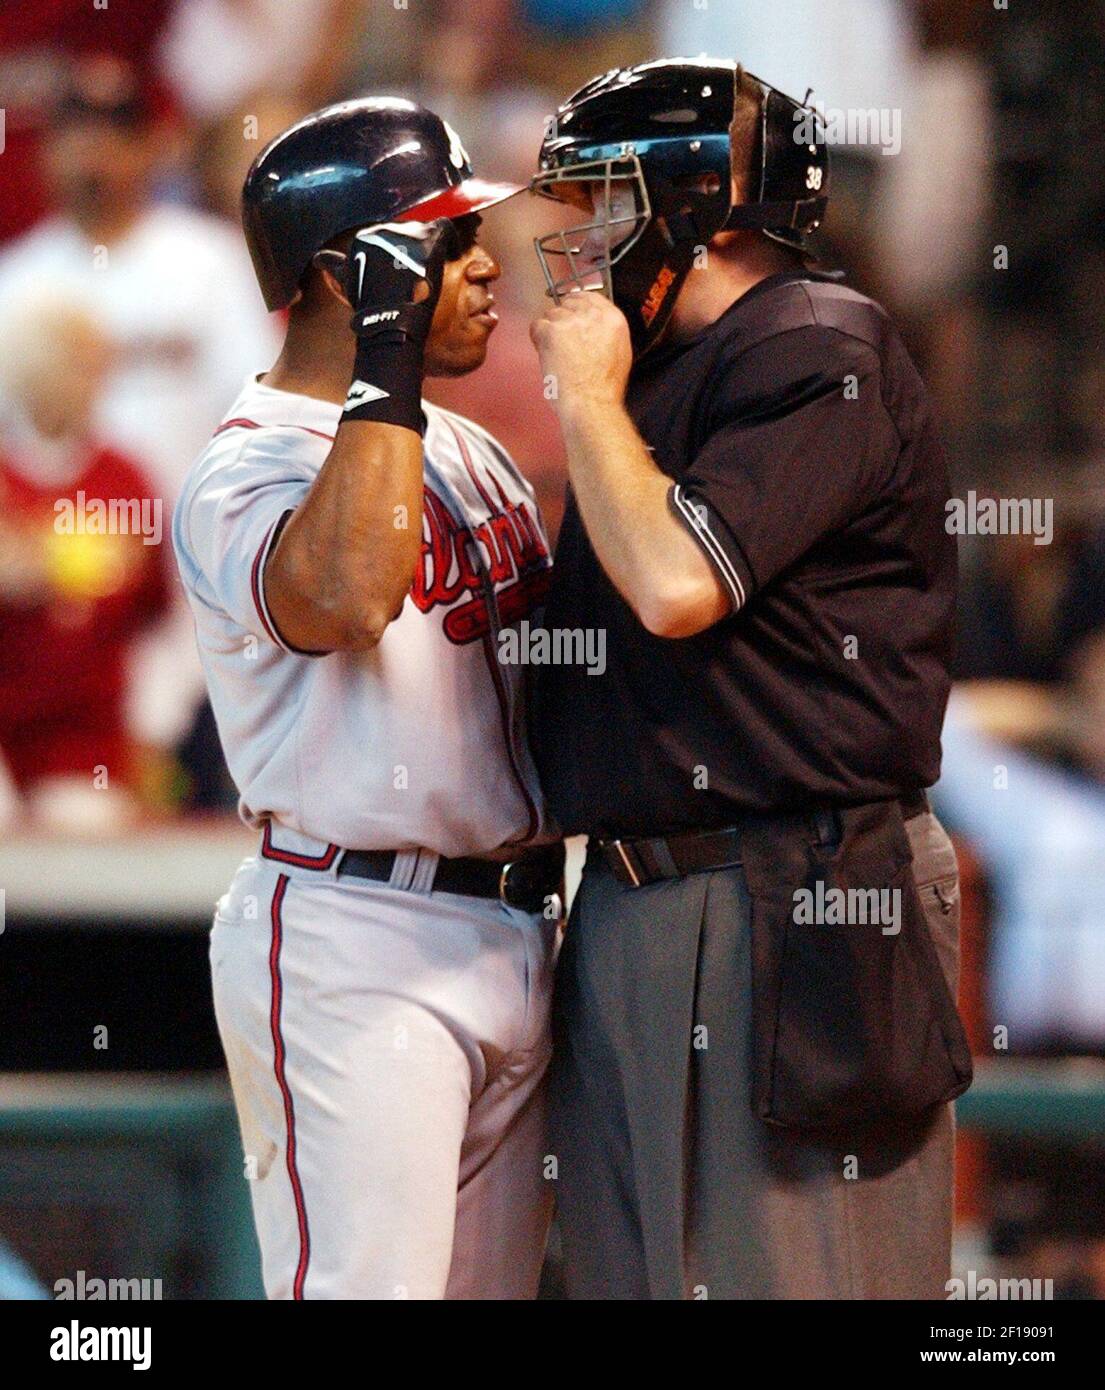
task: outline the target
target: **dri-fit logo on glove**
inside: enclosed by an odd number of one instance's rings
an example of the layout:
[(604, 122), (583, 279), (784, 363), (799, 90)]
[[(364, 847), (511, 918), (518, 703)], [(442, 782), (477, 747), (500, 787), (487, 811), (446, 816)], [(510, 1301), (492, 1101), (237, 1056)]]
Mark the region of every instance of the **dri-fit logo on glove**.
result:
[(451, 608), (442, 621), (446, 637), (458, 646), (488, 637), (491, 632), (491, 622), (481, 577), (474, 561), (473, 549), (479, 547), (490, 581), (494, 585), (501, 624), (508, 625), (530, 614), (544, 600), (550, 581), (550, 558), (545, 544), (524, 502), (513, 504), (499, 490), (502, 507), (472, 529), (460, 525), (431, 487), (424, 487), (424, 530), (420, 559), (411, 593), (412, 602), (425, 614), (438, 605)]

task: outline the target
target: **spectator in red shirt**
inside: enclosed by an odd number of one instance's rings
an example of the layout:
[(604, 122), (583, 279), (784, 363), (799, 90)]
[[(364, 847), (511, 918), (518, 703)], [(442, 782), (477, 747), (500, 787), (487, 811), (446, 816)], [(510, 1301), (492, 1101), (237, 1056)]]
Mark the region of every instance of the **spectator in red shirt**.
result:
[(0, 750), (12, 783), (33, 814), (71, 829), (108, 827), (127, 815), (136, 768), (125, 716), (127, 652), (134, 635), (165, 612), (168, 601), (163, 545), (168, 521), (151, 482), (137, 464), (94, 440), (89, 422), (110, 361), (110, 350), (100, 330), (82, 310), (41, 300), (23, 305), (3, 326), (0, 371), (7, 407), (0, 434)]

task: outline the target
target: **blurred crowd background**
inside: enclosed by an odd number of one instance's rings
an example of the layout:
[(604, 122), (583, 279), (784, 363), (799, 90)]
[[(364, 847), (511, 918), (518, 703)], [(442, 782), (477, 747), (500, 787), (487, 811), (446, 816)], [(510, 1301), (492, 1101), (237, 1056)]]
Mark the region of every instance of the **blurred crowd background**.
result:
[[(203, 966), (141, 936), (160, 915), (158, 873), (150, 869), (120, 942), (101, 912), (98, 935), (67, 931), (96, 890), (97, 859), (59, 860), (59, 845), (123, 843), (153, 827), (228, 827), (234, 808), (170, 554), (169, 516), (184, 474), (247, 378), (272, 363), (282, 325), (264, 312), (238, 227), (238, 193), (247, 168), (265, 142), (307, 111), (347, 96), (383, 92), (425, 100), (458, 127), (479, 173), (525, 182), (557, 101), (599, 71), (661, 55), (727, 55), (798, 98), (810, 87), (829, 110), (886, 112), (900, 122), (900, 141), (839, 143), (820, 254), (895, 316), (938, 405), (957, 497), (1030, 499), (1049, 516), (1047, 535), (963, 535), (959, 657), (937, 806), (957, 837), (965, 873), (966, 1011), (982, 1059), (1076, 1059), (1076, 1106), (1057, 1120), (1045, 1077), (1037, 1118), (964, 1143), (958, 1258), (1055, 1279), (1059, 1295), (1105, 1296), (1105, 1165), (1100, 1154), (1102, 1086), (1090, 1063), (1105, 1054), (1105, 302), (1105, 2), (966, 0), (294, 0), (43, 0), (0, 6), (0, 822), (10, 854), (46, 888), (22, 911), (38, 927), (19, 955), (20, 895), (9, 890), (7, 937), (0, 946), (0, 997), (25, 1011), (3, 1042), (0, 1065), (12, 1073), (120, 1072), (120, 1057), (54, 1020), (91, 993), (108, 1013), (125, 977), (140, 973), (143, 1034), (126, 1055), (133, 1071), (218, 1070)], [(485, 369), (470, 379), (429, 383), (430, 397), (473, 416), (505, 442), (537, 488), (551, 532), (562, 513), (564, 462), (526, 330), (544, 288), (531, 247), (548, 206), (521, 196), (488, 213), (483, 237), (501, 256), (500, 321)], [(73, 1232), (55, 1212), (45, 1246), (30, 1239), (28, 1210), (45, 1211), (26, 1174), (27, 1136), (7, 1138), (0, 1113), (0, 1228), (32, 1285)], [(95, 516), (122, 498), (140, 524), (101, 535)], [(168, 1044), (153, 1041), (166, 1006), (174, 1020)]]

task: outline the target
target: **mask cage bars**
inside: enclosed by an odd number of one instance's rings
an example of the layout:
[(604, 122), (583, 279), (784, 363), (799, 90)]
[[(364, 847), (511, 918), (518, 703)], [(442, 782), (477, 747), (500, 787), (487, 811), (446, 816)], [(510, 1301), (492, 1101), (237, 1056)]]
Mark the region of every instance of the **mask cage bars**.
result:
[[(569, 182), (601, 182), (603, 186), (602, 212), (592, 220), (534, 238), (534, 246), (546, 280), (548, 294), (559, 304), (564, 294), (586, 289), (585, 280), (601, 272), (604, 293), (613, 300), (612, 268), (641, 237), (652, 215), (650, 200), (639, 158), (634, 153), (620, 156), (589, 161), (535, 175), (530, 184), (531, 192), (564, 203), (554, 190), (557, 185)], [(581, 234), (602, 230), (605, 240), (605, 254), (600, 264), (581, 269), (577, 264), (580, 248), (569, 244), (569, 238), (579, 241)], [(631, 182), (637, 207), (633, 213), (615, 217), (611, 215), (611, 192), (615, 180)], [(569, 274), (557, 277), (548, 259), (555, 255), (566, 259)], [(612, 239), (612, 227), (633, 223), (632, 230), (616, 244)]]

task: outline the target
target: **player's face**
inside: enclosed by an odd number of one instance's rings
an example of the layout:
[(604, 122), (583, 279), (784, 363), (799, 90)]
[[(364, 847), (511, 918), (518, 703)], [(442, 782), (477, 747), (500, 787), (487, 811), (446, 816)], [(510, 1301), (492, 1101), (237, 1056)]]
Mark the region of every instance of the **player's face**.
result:
[(491, 286), (501, 273), (501, 268), (489, 251), (478, 242), (479, 217), (456, 219), (463, 249), (459, 256), (445, 264), (441, 291), (432, 322), (425, 358), (427, 374), (433, 376), (459, 376), (478, 368), (485, 359), (489, 337), (498, 321)]

